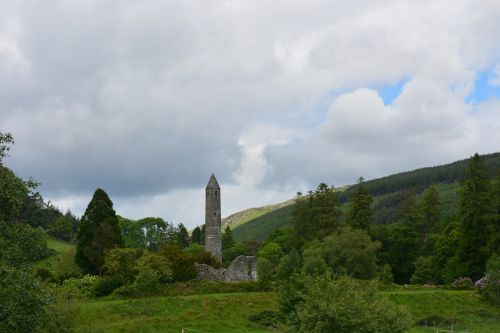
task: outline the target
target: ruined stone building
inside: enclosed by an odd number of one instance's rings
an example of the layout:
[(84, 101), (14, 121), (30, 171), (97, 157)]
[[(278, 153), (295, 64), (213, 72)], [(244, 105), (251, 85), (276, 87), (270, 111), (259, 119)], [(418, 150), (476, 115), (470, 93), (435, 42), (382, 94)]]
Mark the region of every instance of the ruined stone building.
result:
[[(205, 251), (210, 253), (222, 263), (221, 221), (221, 189), (214, 175), (212, 174), (206, 187), (205, 200)], [(206, 264), (196, 264), (198, 279), (229, 282), (234, 281), (257, 280), (256, 263), (256, 258), (252, 256), (242, 256), (237, 257), (227, 268), (216, 269)]]

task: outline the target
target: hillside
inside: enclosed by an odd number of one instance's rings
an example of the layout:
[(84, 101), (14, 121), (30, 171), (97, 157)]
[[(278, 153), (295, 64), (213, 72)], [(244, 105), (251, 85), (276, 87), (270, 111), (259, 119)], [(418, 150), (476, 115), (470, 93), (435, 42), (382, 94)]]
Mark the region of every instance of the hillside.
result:
[(226, 226), (230, 226), (232, 230), (233, 229), (248, 222), (256, 219), (263, 215), (268, 214), (274, 211), (293, 204), (293, 199), (286, 201), (281, 203), (269, 205), (261, 207), (247, 209), (230, 215), (222, 219), (222, 226), (223, 230)]
[[(81, 304), (75, 332), (181, 332), (182, 327), (205, 333), (220, 332), (268, 332), (268, 329), (250, 321), (248, 317), (265, 310), (277, 310), (277, 302), (275, 293), (234, 293), (232, 294), (219, 294), (118, 300), (107, 300), (91, 301)], [(441, 330), (450, 329), (452, 323), (455, 330), (473, 332), (492, 333), (500, 331), (500, 310), (483, 302), (474, 291), (455, 291), (432, 289), (409, 291), (405, 290), (381, 292), (389, 301), (402, 306), (410, 312), (416, 324), (409, 332), (435, 332), (434, 325)]]
[(76, 252), (76, 245), (60, 240), (50, 237), (47, 240), (47, 246), (52, 249), (56, 250), (56, 255), (50, 257), (45, 259), (38, 262), (33, 266), (38, 267), (42, 267), (48, 269), (54, 276), (58, 276), (76, 273), (78, 273), (80, 270), (74, 261), (74, 257)]
[[(408, 195), (418, 195), (429, 186), (436, 185), (439, 192), (442, 205), (442, 212), (444, 216), (452, 214), (456, 211), (457, 207), (458, 192), (460, 187), (459, 182), (464, 176), (468, 159), (443, 165), (423, 168), (366, 181), (363, 183), (374, 198), (373, 212), (374, 216), (374, 223), (390, 223), (397, 216), (399, 207)], [(231, 223), (234, 238), (238, 241), (253, 240), (261, 241), (265, 239), (275, 230), (290, 223), (291, 216), (293, 209), (293, 199), (284, 203), (266, 207), (280, 207), (275, 209), (253, 208), (250, 212), (260, 212), (257, 214), (240, 212), (232, 215)], [(482, 155), (492, 178), (497, 169), (500, 169), (500, 153)], [(342, 188), (339, 197), (344, 209), (350, 194), (355, 190), (356, 185)]]

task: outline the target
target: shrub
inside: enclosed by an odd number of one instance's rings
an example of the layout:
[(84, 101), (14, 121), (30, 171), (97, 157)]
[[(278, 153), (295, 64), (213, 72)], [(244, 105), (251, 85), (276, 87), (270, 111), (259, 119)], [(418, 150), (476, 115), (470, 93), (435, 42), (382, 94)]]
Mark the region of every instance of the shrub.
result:
[(63, 282), (62, 287), (70, 299), (91, 298), (94, 294), (94, 289), (96, 285), (100, 278), (97, 276), (87, 274), (80, 278), (71, 278), (67, 279)]
[(170, 245), (165, 247), (161, 254), (167, 258), (171, 265), (173, 281), (185, 281), (196, 278), (197, 271), (194, 264), (195, 262), (195, 258), (181, 250), (178, 246)]
[(490, 257), (487, 263), (486, 268), (486, 275), (475, 283), (480, 289), (480, 293), (483, 298), (489, 302), (493, 304), (500, 305), (500, 255), (495, 254)]
[(284, 320), (284, 316), (280, 313), (276, 311), (272, 311), (266, 310), (253, 315), (249, 317), (250, 320), (257, 323), (261, 325), (272, 329), (278, 327)]
[(96, 297), (101, 297), (109, 295), (116, 289), (120, 287), (124, 284), (123, 280), (118, 276), (103, 276), (102, 278), (98, 279), (93, 287), (93, 295)]
[(55, 279), (52, 273), (47, 269), (43, 267), (39, 267), (35, 269), (35, 276), (43, 281), (54, 281)]
[(410, 280), (411, 284), (434, 284), (436, 280), (436, 269), (434, 268), (433, 257), (418, 257), (415, 263), (415, 271), (412, 276)]
[(467, 277), (460, 277), (454, 281), (451, 285), (452, 289), (461, 290), (470, 290), (474, 289), (475, 286), (474, 283), (471, 278)]
[[(410, 317), (406, 312), (383, 299), (376, 293), (377, 289), (376, 282), (359, 281), (349, 277), (332, 278), (328, 276), (306, 277), (302, 279), (302, 288), (290, 288), (291, 295), (279, 294), (281, 304), (283, 296), (287, 297), (284, 304), (288, 303), (288, 309), (281, 306), (287, 319), (285, 327), (290, 332), (387, 332), (397, 333), (406, 331), (411, 324)], [(289, 302), (290, 298), (294, 302)]]

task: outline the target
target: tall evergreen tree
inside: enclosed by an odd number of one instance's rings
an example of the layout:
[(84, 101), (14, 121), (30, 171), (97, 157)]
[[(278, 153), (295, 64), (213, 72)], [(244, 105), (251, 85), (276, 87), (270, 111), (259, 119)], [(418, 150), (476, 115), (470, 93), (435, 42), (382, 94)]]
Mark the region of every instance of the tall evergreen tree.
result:
[(425, 191), (422, 202), (421, 209), (421, 213), (420, 220), (418, 224), (418, 228), (421, 236), (421, 239), (424, 244), (427, 243), (428, 237), (430, 233), (434, 231), (440, 219), (440, 204), (439, 193), (435, 186), (431, 186)]
[(372, 197), (368, 192), (364, 185), (364, 180), (362, 176), (358, 180), (355, 192), (353, 194), (350, 199), (349, 205), (349, 209), (347, 215), (347, 220), (351, 227), (365, 230), (369, 229), (372, 222), (372, 213), (371, 206), (373, 201)]
[(101, 189), (97, 189), (94, 194), (80, 222), (77, 237), (78, 242), (75, 260), (78, 266), (80, 266), (84, 272), (96, 274), (101, 274), (103, 270), (105, 250), (123, 246), (122, 238), (116, 214), (113, 209), (113, 205), (106, 192)]
[(309, 196), (305, 197), (298, 193), (292, 216), (292, 225), (294, 226), (297, 246), (300, 247), (307, 242), (316, 239), (321, 239), (335, 232), (339, 227), (340, 211), (338, 197), (333, 188), (321, 183), (314, 192), (309, 192)]
[(233, 238), (231, 229), (229, 225), (224, 229), (224, 231), (221, 238), (222, 248), (224, 250), (228, 249), (234, 246), (235, 244), (235, 242)]
[(191, 237), (191, 241), (192, 243), (201, 244), (201, 230), (198, 225), (193, 229)]
[(185, 227), (181, 222), (178, 226), (177, 231), (177, 239), (176, 244), (182, 249), (183, 249), (189, 246), (189, 244), (190, 238), (186, 228)]
[(476, 153), (469, 161), (465, 179), (461, 182), (460, 204), (461, 226), (463, 236), (458, 251), (459, 257), (465, 269), (473, 279), (479, 279), (483, 274), (485, 269), (485, 265), (490, 253), (488, 246), (491, 229), (491, 212), (490, 189), (487, 169), (484, 160)]

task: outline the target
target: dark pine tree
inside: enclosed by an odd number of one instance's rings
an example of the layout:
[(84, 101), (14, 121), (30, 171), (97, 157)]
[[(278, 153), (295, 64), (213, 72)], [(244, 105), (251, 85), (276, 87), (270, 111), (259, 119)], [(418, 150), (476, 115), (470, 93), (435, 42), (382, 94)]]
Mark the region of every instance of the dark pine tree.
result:
[(433, 232), (438, 224), (440, 217), (440, 211), (441, 209), (440, 204), (439, 193), (435, 186), (431, 186), (424, 192), (421, 209), (421, 213), (420, 220), (418, 224), (418, 228), (420, 233), (422, 243), (427, 243), (428, 238), (429, 234)]
[(189, 246), (190, 238), (187, 230), (181, 222), (178, 226), (177, 230), (176, 239), (176, 244), (182, 249), (183, 249)]
[(476, 153), (469, 161), (465, 177), (461, 184), (460, 203), (461, 226), (463, 236), (458, 250), (458, 254), (463, 266), (465, 272), (467, 272), (471, 278), (478, 279), (482, 276), (485, 270), (485, 265), (490, 253), (489, 245), (491, 237), (490, 233), (492, 229), (491, 213), (492, 207), (490, 195), (490, 189), (487, 169), (484, 160)]
[(353, 194), (350, 199), (349, 205), (349, 209), (347, 215), (347, 221), (353, 228), (357, 228), (365, 230), (369, 229), (372, 222), (372, 212), (371, 208), (373, 201), (372, 196), (368, 192), (364, 185), (364, 180), (361, 176), (358, 180), (356, 188)]
[(197, 226), (193, 229), (191, 237), (191, 241), (192, 243), (201, 244), (201, 229)]
[(111, 201), (105, 191), (101, 189), (97, 189), (84, 214), (81, 219), (78, 230), (77, 237), (78, 242), (75, 261), (80, 268), (86, 273), (101, 274), (103, 270), (105, 250), (123, 246), (121, 232), (118, 224), (118, 220)]
[(222, 235), (221, 240), (222, 246), (222, 250), (225, 250), (230, 248), (234, 246), (235, 244), (235, 242), (232, 235), (232, 230), (231, 232), (230, 226), (226, 226)]

